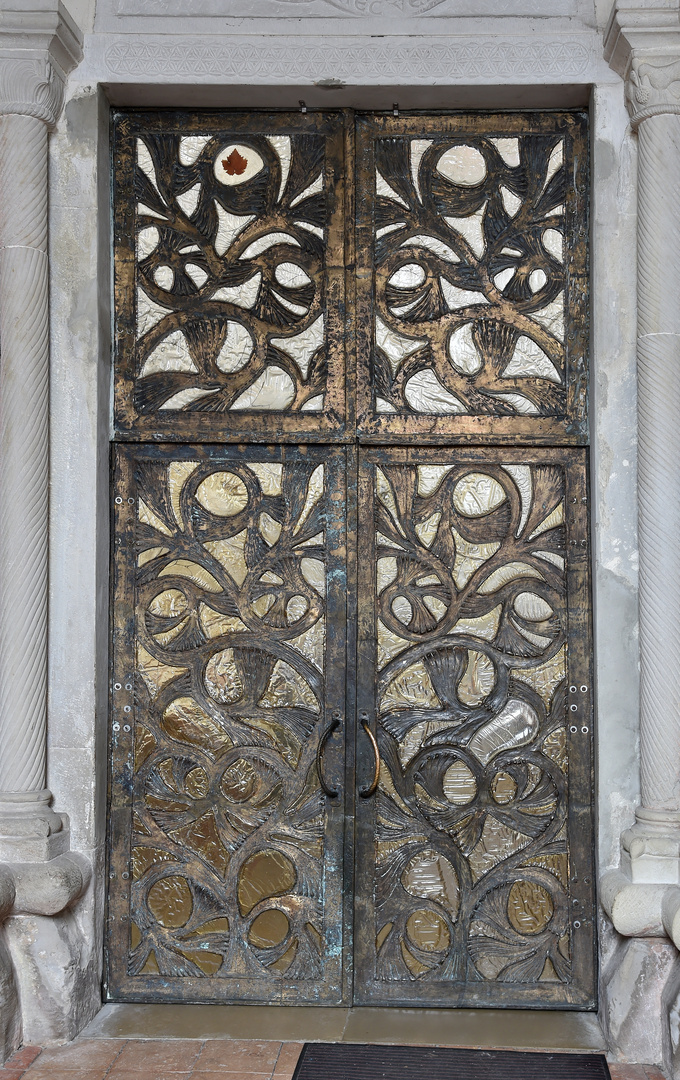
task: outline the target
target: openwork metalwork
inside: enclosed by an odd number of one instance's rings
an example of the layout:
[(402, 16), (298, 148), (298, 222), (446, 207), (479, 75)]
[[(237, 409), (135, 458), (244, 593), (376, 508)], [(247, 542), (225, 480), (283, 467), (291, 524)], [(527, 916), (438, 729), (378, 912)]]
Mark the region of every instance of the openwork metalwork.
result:
[(343, 282), (344, 278), (343, 117), (258, 116), (256, 125), (242, 115), (197, 116), (156, 114), (118, 115), (115, 132), (116, 314), (116, 421), (120, 435), (168, 432), (171, 438), (232, 438), (237, 431), (270, 432), (273, 416), (278, 430), (332, 435), (344, 422)]
[(462, 439), (525, 437), (577, 441), (585, 436), (587, 374), (585, 304), (587, 156), (583, 118), (572, 113), (548, 116), (361, 118), (357, 148), (358, 171), (359, 345), (359, 424), (364, 436), (417, 434)]
[[(344, 595), (342, 518), (333, 510), (344, 481), (337, 453), (241, 453), (194, 447), (184, 451), (123, 450), (118, 457), (115, 670), (121, 673), (113, 688), (112, 873), (122, 879), (111, 907), (111, 983), (120, 997), (171, 997), (327, 1001), (339, 1000), (340, 879), (327, 870), (341, 859), (342, 815), (322, 793), (316, 752), (334, 705), (343, 699), (344, 641), (337, 623)], [(339, 769), (340, 741), (326, 745), (323, 766), (327, 777)]]
[[(376, 522), (362, 560), (359, 654), (368, 658), (373, 644), (375, 678), (359, 701), (375, 719), (380, 766), (377, 794), (363, 825), (358, 877), (371, 899), (364, 898), (365, 916), (357, 925), (361, 956), (357, 982), (364, 1001), (537, 1003), (555, 1001), (588, 1004), (593, 1000), (587, 960), (593, 949), (591, 851), (580, 844), (582, 827), (573, 803), (588, 767), (590, 680), (588, 653), (584, 457), (576, 451), (530, 454), (498, 450), (439, 455), (376, 450), (363, 469), (365, 520)], [(586, 913), (575, 924), (573, 910)]]
[(114, 125), (115, 338), (113, 613), (107, 990), (113, 1000), (593, 1007), (595, 982), (591, 739), (592, 726), (586, 463), (587, 419), (587, 121), (581, 113), (385, 116), (342, 113), (186, 113), (118, 112)]

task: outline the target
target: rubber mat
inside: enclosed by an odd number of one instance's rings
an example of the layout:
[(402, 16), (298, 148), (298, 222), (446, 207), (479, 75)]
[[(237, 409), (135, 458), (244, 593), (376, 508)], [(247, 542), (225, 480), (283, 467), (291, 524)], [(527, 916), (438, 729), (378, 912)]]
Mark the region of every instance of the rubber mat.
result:
[(454, 1048), (349, 1044), (305, 1043), (292, 1080), (611, 1080), (605, 1056), (598, 1054), (578, 1054), (475, 1050)]

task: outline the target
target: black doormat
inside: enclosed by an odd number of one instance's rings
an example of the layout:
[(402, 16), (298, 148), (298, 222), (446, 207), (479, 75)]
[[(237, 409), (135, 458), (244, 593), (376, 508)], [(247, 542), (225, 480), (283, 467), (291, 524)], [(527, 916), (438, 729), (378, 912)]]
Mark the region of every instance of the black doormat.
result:
[(600, 1054), (545, 1053), (429, 1047), (349, 1044), (305, 1043), (292, 1080), (611, 1080), (605, 1057)]

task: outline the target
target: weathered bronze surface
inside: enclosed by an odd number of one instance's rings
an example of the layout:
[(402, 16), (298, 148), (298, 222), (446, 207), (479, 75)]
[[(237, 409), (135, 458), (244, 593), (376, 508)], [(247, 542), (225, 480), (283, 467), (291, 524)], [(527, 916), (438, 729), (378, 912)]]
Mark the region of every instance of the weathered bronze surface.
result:
[(114, 125), (115, 340), (113, 587), (107, 992), (113, 1000), (594, 1008), (595, 975), (593, 866), (592, 689), (586, 459), (587, 423), (587, 149), (585, 117), (579, 113), (383, 116), (342, 113), (190, 113), (118, 112)]
[[(585, 452), (573, 449), (377, 449), (364, 452), (360, 470), (359, 642), (357, 672), (358, 707), (374, 720), (382, 765), (376, 798), (357, 803), (357, 878), (355, 930), (355, 1000), (361, 1003), (564, 1005), (592, 1008), (595, 1002), (592, 819), (592, 701)], [(360, 735), (360, 774), (369, 774), (373, 754)]]
[(197, 441), (282, 438), (338, 438), (345, 425), (344, 286), (345, 270), (344, 119), (342, 114), (257, 114), (255, 126), (251, 114), (193, 114), (174, 112), (117, 113), (114, 120), (115, 420), (117, 437)]
[[(343, 802), (324, 797), (317, 768), (317, 746), (323, 731), (345, 699), (345, 622), (344, 450), (327, 448), (128, 447), (115, 453), (114, 605), (110, 812), (109, 986), (111, 995), (125, 1000), (246, 1000), (336, 1003), (341, 997)], [(323, 758), (324, 780), (338, 786), (342, 776), (343, 742), (337, 735), (327, 740)]]
[(572, 113), (360, 117), (357, 126), (357, 311), (358, 423), (361, 436), (368, 441), (410, 437), (437, 442), (518, 441), (587, 442), (587, 207), (588, 179), (585, 115)]

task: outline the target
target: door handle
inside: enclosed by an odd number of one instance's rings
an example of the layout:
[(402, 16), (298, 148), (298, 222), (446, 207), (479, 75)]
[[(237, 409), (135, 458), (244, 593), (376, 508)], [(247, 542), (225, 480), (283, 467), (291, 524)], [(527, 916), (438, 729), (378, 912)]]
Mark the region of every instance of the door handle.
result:
[(372, 745), (374, 753), (374, 771), (372, 780), (368, 787), (359, 790), (360, 797), (365, 798), (369, 798), (375, 794), (378, 785), (381, 759), (378, 744), (375, 736), (370, 726), (368, 715), (365, 711), (360, 714), (360, 722)]
[(338, 798), (339, 792), (329, 787), (324, 779), (322, 759), (326, 744), (329, 738), (340, 725), (341, 721), (341, 715), (339, 711), (333, 713), (331, 721), (321, 735), (317, 749), (316, 760), (317, 771), (321, 788), (328, 798)]

